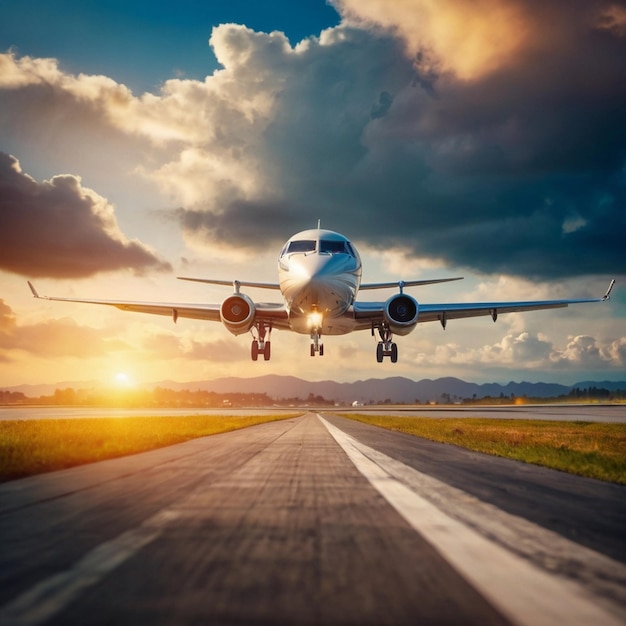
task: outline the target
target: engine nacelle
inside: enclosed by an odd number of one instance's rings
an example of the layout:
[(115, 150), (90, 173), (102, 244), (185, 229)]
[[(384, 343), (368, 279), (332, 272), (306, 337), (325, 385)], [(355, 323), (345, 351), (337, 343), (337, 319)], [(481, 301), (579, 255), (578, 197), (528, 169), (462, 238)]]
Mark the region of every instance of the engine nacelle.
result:
[(243, 294), (233, 294), (223, 301), (220, 308), (220, 317), (223, 324), (232, 334), (237, 335), (242, 334), (249, 331), (254, 322), (255, 316), (255, 307), (253, 301), (247, 296)]
[(412, 297), (406, 294), (396, 294), (387, 300), (384, 306), (383, 313), (385, 320), (388, 324), (390, 329), (394, 334), (403, 335), (409, 334), (417, 324), (419, 308), (418, 302)]

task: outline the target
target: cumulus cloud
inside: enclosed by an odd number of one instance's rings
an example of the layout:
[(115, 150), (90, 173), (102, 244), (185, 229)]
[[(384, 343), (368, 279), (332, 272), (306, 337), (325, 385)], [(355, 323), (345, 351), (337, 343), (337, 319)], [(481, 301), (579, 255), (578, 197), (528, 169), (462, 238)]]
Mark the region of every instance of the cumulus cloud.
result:
[(350, 22), (366, 27), (377, 26), (397, 34), (405, 41), (407, 55), (417, 59), (425, 50), (432, 52), (434, 61), (464, 79), (475, 78), (506, 63), (509, 57), (515, 54), (528, 38), (530, 29), (529, 16), (524, 9), (523, 3), (499, 0), (479, 0), (470, 4), (461, 0), (444, 0), (434, 3), (424, 0), (390, 3), (383, 0), (335, 0), (335, 4)]
[(565, 348), (561, 350), (555, 350), (550, 356), (551, 360), (559, 365), (563, 365), (571, 367), (599, 368), (604, 365), (623, 366), (625, 362), (626, 348), (626, 338), (621, 338), (613, 341), (606, 345), (600, 345), (595, 338), (584, 335), (568, 337), (568, 342)]
[(168, 269), (169, 265), (161, 260), (146, 246), (138, 241), (128, 240), (119, 229), (112, 205), (104, 198), (81, 184), (80, 178), (69, 175), (56, 176), (50, 180), (40, 183), (22, 171), (16, 158), (0, 152), (0, 269), (30, 277), (51, 277), (64, 278), (89, 276), (100, 272), (131, 268), (138, 273), (150, 268), (159, 270)]
[(604, 371), (609, 370), (620, 370), (626, 362), (626, 336), (603, 343), (590, 336), (571, 336), (564, 347), (558, 347), (542, 333), (536, 334), (525, 331), (520, 333), (510, 333), (494, 344), (486, 344), (477, 348), (470, 348), (453, 343), (436, 345), (431, 353), (418, 353), (415, 362), (421, 365), (456, 365), (492, 368), (496, 367), (515, 368), (520, 364), (540, 370), (568, 370), (583, 369)]
[(623, 122), (626, 94), (622, 59), (626, 57), (625, 3), (590, 0), (531, 2), (527, 0), (481, 0), (471, 6), (460, 0), (395, 2), (336, 0), (344, 23), (292, 46), (282, 33), (258, 33), (237, 24), (216, 26), (209, 41), (222, 68), (202, 81), (168, 80), (159, 94), (136, 96), (106, 77), (69, 76), (51, 61), (4, 56), (0, 95), (12, 94), (13, 102), (31, 103), (45, 94), (47, 98), (135, 138), (140, 137), (158, 147), (158, 154), (137, 164), (143, 175), (154, 181), (177, 209), (173, 212), (190, 244), (224, 245), (259, 251), (317, 220), (373, 247), (410, 249), (415, 255), (485, 272), (549, 279), (584, 274), (613, 274), (626, 266), (622, 234), (626, 229), (626, 126)]

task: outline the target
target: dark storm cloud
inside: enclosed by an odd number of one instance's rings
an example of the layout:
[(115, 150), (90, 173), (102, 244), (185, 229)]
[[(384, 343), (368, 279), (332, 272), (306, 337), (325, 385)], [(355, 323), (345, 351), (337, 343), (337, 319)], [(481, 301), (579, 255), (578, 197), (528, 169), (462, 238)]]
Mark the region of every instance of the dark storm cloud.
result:
[[(286, 48), (283, 57), (264, 57), (260, 47), (254, 55), (256, 65), (270, 64), (282, 81), (270, 122), (257, 146), (260, 172), (271, 182), (263, 192), (243, 201), (237, 193), (222, 196), (219, 209), (195, 206), (190, 214), (204, 234), (259, 248), (276, 235), (276, 215), (285, 216), (288, 227), (307, 227), (320, 216), (324, 224), (375, 246), (410, 245), (421, 256), (434, 255), (453, 264), (488, 272), (501, 272), (544, 278), (621, 272), (626, 265), (626, 251), (622, 236), (626, 224), (626, 34), (621, 21), (623, 2), (604, 3), (552, 1), (543, 3), (509, 2), (524, 20), (529, 33), (501, 62), (462, 78), (437, 50), (423, 48), (418, 59), (408, 57), (398, 40), (386, 33), (343, 27), (335, 30), (321, 43), (314, 41), (296, 54)], [(447, 9), (453, 11), (463, 3), (449, 2)]]
[(18, 161), (13, 157), (0, 152), (0, 269), (30, 277), (51, 277), (60, 278), (85, 277), (101, 272), (129, 269), (139, 272), (149, 269), (164, 270), (170, 266), (161, 260), (146, 246), (139, 242), (126, 239), (117, 226), (112, 205), (92, 191), (81, 186), (80, 179), (69, 175), (58, 176), (40, 183), (21, 171)]

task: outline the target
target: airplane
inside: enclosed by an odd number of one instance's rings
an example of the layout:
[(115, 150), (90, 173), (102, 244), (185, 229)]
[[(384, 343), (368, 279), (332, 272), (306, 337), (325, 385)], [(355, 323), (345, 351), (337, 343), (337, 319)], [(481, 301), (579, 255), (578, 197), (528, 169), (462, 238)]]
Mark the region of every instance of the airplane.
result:
[[(324, 355), (323, 335), (341, 335), (360, 330), (370, 330), (374, 337), (378, 334), (376, 359), (380, 364), (387, 356), (394, 364), (398, 359), (398, 346), (393, 340), (394, 335), (404, 336), (412, 332), (419, 323), (438, 321), (445, 331), (448, 320), (478, 316), (490, 316), (495, 323), (499, 314), (565, 307), (571, 304), (607, 301), (615, 282), (614, 278), (603, 297), (596, 299), (572, 299), (533, 301), (424, 304), (405, 292), (405, 288), (461, 280), (461, 277), (374, 283), (361, 283), (362, 267), (359, 255), (354, 245), (342, 234), (319, 228), (298, 232), (285, 243), (278, 257), (278, 283), (268, 283), (183, 277), (177, 279), (215, 285), (233, 286), (234, 292), (218, 304), (195, 304), (138, 302), (122, 300), (97, 300), (40, 296), (31, 282), (27, 281), (34, 297), (48, 300), (106, 305), (129, 311), (171, 316), (175, 323), (180, 317), (220, 322), (234, 335), (250, 332), (252, 336), (251, 359), (256, 362), (261, 354), (266, 362), (271, 358), (270, 334), (273, 329), (289, 330), (311, 336), (310, 355)], [(279, 303), (256, 302), (241, 291), (242, 287), (280, 290), (283, 300)], [(357, 301), (359, 291), (384, 289), (397, 288), (398, 292), (383, 302)]]

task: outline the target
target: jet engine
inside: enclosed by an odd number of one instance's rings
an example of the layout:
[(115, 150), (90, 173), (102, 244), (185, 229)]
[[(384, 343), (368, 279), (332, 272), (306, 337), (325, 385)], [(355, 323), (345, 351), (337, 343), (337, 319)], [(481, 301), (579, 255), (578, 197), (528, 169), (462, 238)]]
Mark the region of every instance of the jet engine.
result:
[(385, 320), (389, 326), (389, 328), (394, 334), (403, 335), (409, 334), (414, 328), (417, 323), (418, 317), (418, 303), (412, 296), (405, 294), (396, 294), (387, 300), (383, 309), (383, 313)]
[(255, 314), (255, 307), (253, 302), (248, 296), (239, 293), (230, 296), (223, 301), (220, 308), (220, 317), (223, 324), (232, 334), (237, 335), (242, 334), (249, 331), (254, 324)]

